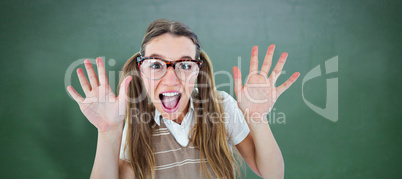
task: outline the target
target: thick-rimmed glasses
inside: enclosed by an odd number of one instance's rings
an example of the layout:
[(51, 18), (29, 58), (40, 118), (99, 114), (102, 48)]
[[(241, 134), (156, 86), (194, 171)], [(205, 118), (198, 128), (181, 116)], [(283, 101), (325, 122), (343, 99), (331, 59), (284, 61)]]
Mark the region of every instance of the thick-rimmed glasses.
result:
[(171, 66), (173, 67), (176, 75), (179, 79), (185, 81), (190, 78), (198, 76), (197, 75), (199, 70), (202, 66), (203, 61), (199, 60), (189, 59), (185, 59), (174, 61), (173, 61), (166, 59), (154, 57), (137, 57), (137, 60), (140, 71), (146, 78), (153, 80), (157, 80), (162, 78), (166, 73), (168, 67)]

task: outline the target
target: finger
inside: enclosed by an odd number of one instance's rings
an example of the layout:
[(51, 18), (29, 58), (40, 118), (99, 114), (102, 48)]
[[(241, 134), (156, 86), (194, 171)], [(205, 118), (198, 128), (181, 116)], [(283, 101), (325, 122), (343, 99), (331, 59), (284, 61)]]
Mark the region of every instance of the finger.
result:
[(127, 99), (126, 96), (127, 98), (127, 93), (130, 81), (132, 80), (132, 76), (127, 76), (123, 81), (121, 84), (119, 91), (119, 100), (123, 101)]
[(86, 70), (87, 70), (88, 75), (90, 83), (92, 87), (93, 88), (99, 86), (98, 78), (96, 74), (90, 61), (91, 60), (86, 59), (84, 62)]
[(98, 73), (99, 77), (100, 85), (108, 85), (108, 81), (106, 73), (105, 66), (103, 62), (102, 58), (98, 57), (99, 58), (96, 58)]
[(300, 73), (299, 72), (295, 72), (288, 80), (278, 87), (277, 88), (277, 93), (278, 97), (286, 90), (297, 80), (300, 75)]
[(233, 70), (234, 82), (235, 83), (234, 86), (235, 93), (237, 98), (239, 97), (241, 89), (243, 88), (242, 83), (241, 73), (238, 67), (234, 66), (232, 70)]
[(84, 101), (84, 98), (78, 93), (76, 91), (72, 86), (68, 86), (67, 89), (69, 93), (77, 103), (80, 103)]
[(271, 74), (270, 78), (274, 81), (276, 81), (281, 74), (282, 70), (287, 58), (288, 54), (289, 53), (283, 52), (278, 62), (273, 70), (273, 73), (274, 71), (276, 75), (275, 76)]
[[(276, 81), (273, 80), (273, 78), (268, 78), (269, 83), (270, 87), (272, 84), (272, 88), (273, 86), (274, 88)], [(271, 76), (276, 76), (277, 75), (274, 70), (271, 74)]]
[(275, 46), (274, 44), (271, 44), (268, 48), (266, 55), (264, 59), (263, 64), (261, 70), (261, 74), (262, 74), (266, 77), (268, 76), (269, 70), (271, 66), (272, 62), (273, 54), (274, 54)]
[[(277, 98), (277, 91), (274, 85), (275, 85), (275, 81), (274, 81), (270, 78), (266, 79), (269, 81), (269, 87), (271, 88), (268, 88), (270, 95), (271, 99), (270, 100), (275, 103)], [(275, 75), (274, 76), (276, 75), (274, 71), (273, 71), (271, 75)]]
[(258, 72), (258, 46), (254, 46), (251, 53), (250, 66), (249, 70), (249, 74), (252, 74)]
[(127, 76), (123, 81), (121, 86), (120, 87), (118, 99), (119, 101), (119, 115), (124, 115), (126, 113), (126, 109), (128, 98), (128, 97), (127, 93), (130, 82), (132, 80), (132, 76)]
[(87, 97), (87, 94), (91, 91), (91, 87), (82, 69), (80, 68), (77, 69), (77, 74), (82, 88), (84, 92), (86, 95)]

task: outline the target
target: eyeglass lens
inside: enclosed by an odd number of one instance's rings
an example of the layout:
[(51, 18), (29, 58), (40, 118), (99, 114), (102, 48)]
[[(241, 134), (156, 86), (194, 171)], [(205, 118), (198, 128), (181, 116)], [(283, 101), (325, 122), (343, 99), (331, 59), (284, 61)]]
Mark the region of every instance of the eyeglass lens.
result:
[[(141, 65), (141, 71), (147, 78), (152, 79), (158, 79), (162, 78), (165, 74), (167, 70), (167, 64), (164, 62), (160, 60), (154, 59), (148, 59), (150, 60), (145, 60)], [(184, 61), (186, 62), (180, 62), (175, 64), (174, 69), (176, 74), (179, 79), (184, 81), (189, 79), (187, 78), (194, 78), (197, 73), (199, 69), (199, 67), (197, 63), (189, 61)]]

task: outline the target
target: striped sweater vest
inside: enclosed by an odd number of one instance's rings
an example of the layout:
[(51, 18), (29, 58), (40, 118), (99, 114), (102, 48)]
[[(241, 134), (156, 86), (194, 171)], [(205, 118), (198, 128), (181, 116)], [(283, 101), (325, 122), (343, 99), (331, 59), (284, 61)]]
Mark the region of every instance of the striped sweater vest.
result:
[[(202, 178), (206, 178), (203, 174), (200, 167), (200, 155), (199, 150), (194, 147), (191, 142), (185, 147), (181, 146), (174, 138), (169, 131), (165, 125), (162, 119), (160, 121), (160, 126), (156, 125), (155, 127), (155, 131), (153, 134), (152, 139), (154, 147), (154, 153), (156, 162), (155, 171), (155, 179), (168, 179), (172, 178), (179, 179), (183, 178), (189, 179)], [(217, 178), (206, 159), (205, 159), (208, 169), (213, 178)]]

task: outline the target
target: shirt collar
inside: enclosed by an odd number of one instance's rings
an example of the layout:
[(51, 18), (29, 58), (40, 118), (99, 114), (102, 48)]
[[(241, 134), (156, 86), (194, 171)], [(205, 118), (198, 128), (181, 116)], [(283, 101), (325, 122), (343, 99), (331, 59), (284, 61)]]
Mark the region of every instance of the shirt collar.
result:
[[(187, 123), (187, 120), (189, 120), (187, 116), (193, 112), (194, 108), (193, 104), (193, 100), (191, 96), (190, 99), (189, 103), (190, 103), (188, 112), (183, 119), (182, 124), (185, 123)], [(165, 118), (161, 117), (161, 114), (155, 107), (155, 115), (154, 119), (157, 125), (160, 126), (160, 120), (163, 118), (163, 120), (165, 120), (166, 123), (166, 119), (164, 119)], [(171, 121), (172, 120), (167, 120), (167, 121)]]

